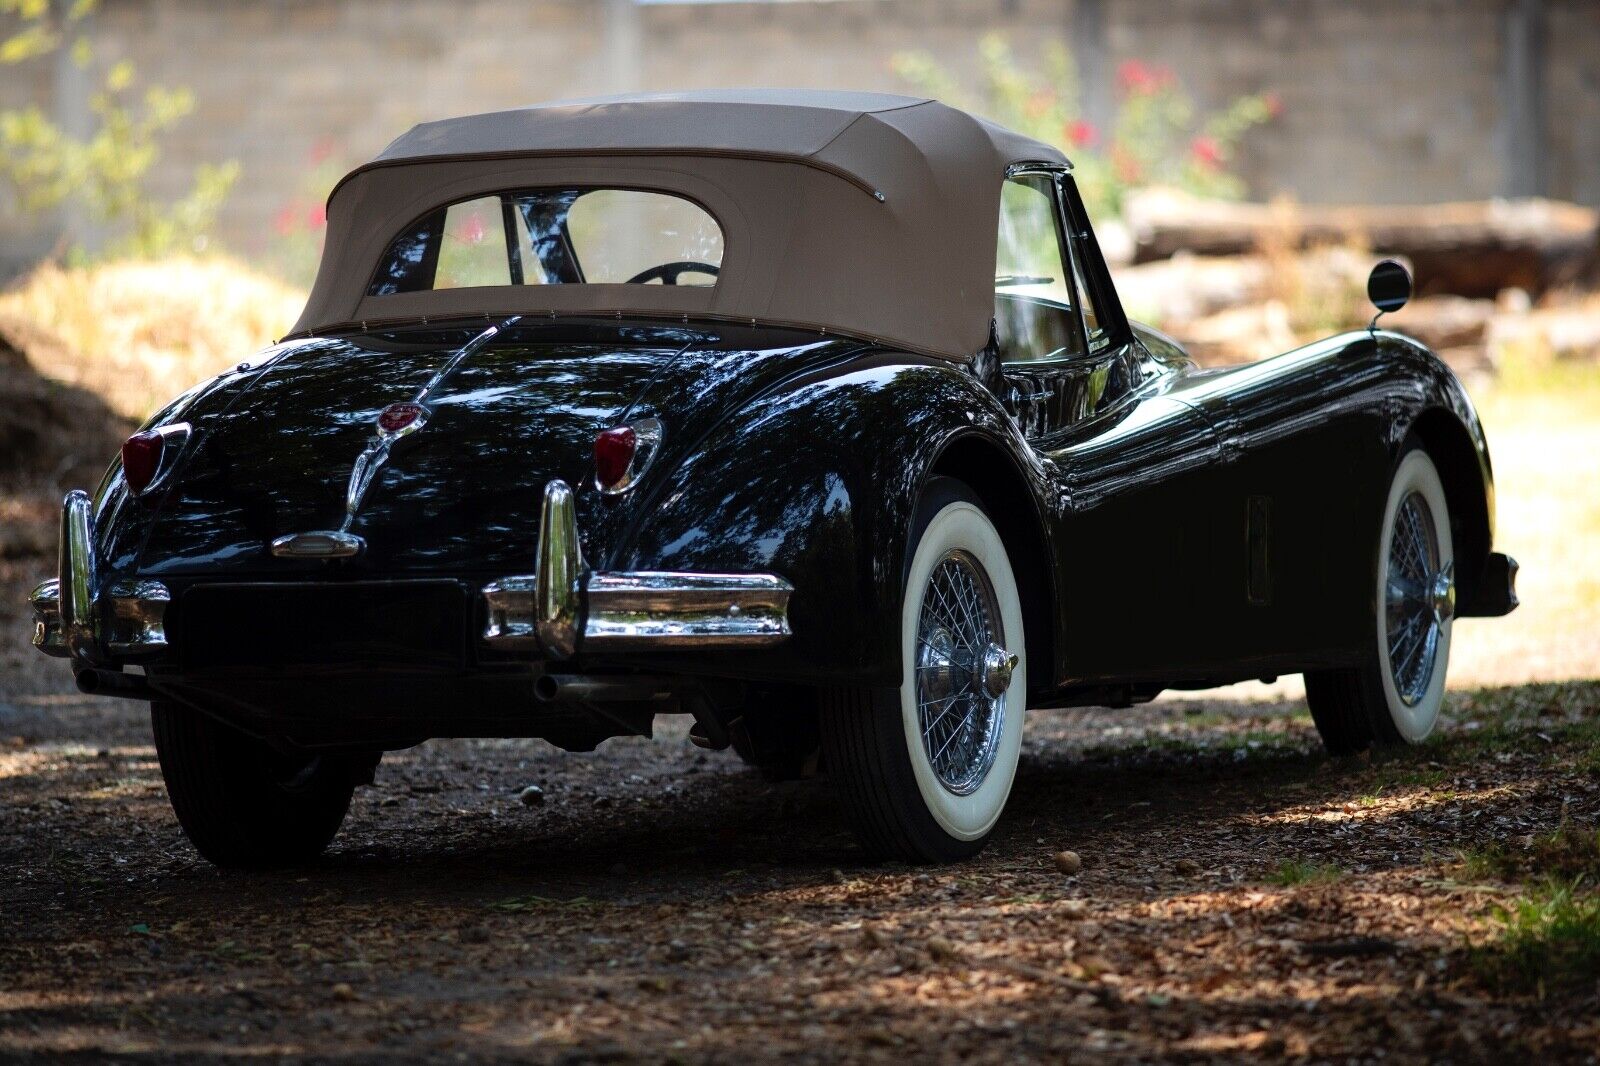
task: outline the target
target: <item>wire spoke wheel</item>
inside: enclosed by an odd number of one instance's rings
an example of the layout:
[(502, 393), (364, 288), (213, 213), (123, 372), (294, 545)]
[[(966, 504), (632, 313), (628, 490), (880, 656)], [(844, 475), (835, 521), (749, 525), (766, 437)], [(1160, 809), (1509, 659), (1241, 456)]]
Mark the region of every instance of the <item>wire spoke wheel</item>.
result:
[(1353, 754), (1375, 745), (1396, 746), (1423, 742), (1435, 729), (1443, 702), (1455, 608), (1455, 549), (1448, 498), (1437, 468), (1426, 449), (1414, 444), (1402, 450), (1390, 480), (1376, 547), (1375, 602), (1368, 608), (1373, 626), (1366, 650), (1357, 665), (1306, 672), (1306, 696), (1313, 718), (1328, 750), (1336, 754)]
[(1407, 706), (1414, 706), (1427, 692), (1432, 681), (1440, 635), (1449, 615), (1444, 603), (1452, 582), (1449, 568), (1441, 565), (1438, 532), (1423, 494), (1412, 491), (1400, 502), (1389, 546), (1389, 564), (1385, 611), (1389, 667), (1396, 692)]
[(916, 675), (919, 720), (923, 749), (940, 784), (954, 795), (967, 795), (978, 789), (993, 766), (1004, 724), (1007, 694), (993, 695), (986, 681), (991, 650), (1000, 648), (997, 604), (990, 582), (975, 558), (962, 550), (948, 552), (935, 566), (922, 596)]

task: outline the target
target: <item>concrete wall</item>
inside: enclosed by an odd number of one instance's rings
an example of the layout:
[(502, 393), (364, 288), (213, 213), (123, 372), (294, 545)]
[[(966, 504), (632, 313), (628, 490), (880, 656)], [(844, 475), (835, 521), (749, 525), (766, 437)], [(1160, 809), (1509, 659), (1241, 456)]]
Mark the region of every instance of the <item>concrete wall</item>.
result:
[[(144, 80), (193, 88), (200, 107), (169, 140), (156, 187), (174, 195), (195, 163), (238, 158), (245, 172), (222, 221), (222, 239), (245, 252), (263, 246), (277, 210), (300, 189), (315, 145), (331, 141), (344, 161), (359, 162), (415, 121), (560, 97), (620, 90), (756, 84), (903, 90), (888, 61), (900, 49), (929, 50), (967, 78), (975, 72), (977, 38), (998, 30), (1026, 57), (1051, 40), (1067, 41), (1078, 58), (1090, 110), (1110, 109), (1112, 73), (1125, 58), (1170, 65), (1203, 105), (1217, 105), (1241, 93), (1273, 89), (1285, 102), (1283, 117), (1248, 140), (1241, 168), (1255, 196), (1288, 191), (1308, 201), (1417, 202), (1535, 192), (1600, 205), (1600, 3), (1595, 0), (837, 0), (833, 2), (673, 4), (607, 0), (104, 0), (91, 29), (103, 61), (131, 58)], [(22, 68), (0, 68), (0, 105), (29, 99), (71, 118), (84, 99), (73, 72), (46, 61)], [(0, 227), (0, 269), (49, 240), (14, 223)]]

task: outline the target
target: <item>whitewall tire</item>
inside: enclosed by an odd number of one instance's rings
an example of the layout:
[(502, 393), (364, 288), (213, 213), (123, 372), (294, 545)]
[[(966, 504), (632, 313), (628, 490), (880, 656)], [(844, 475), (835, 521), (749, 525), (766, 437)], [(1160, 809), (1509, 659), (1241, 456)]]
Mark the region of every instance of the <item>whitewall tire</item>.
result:
[(1010, 795), (1020, 752), (1028, 686), (1022, 601), (1003, 541), (975, 495), (965, 485), (947, 478), (935, 478), (924, 493), (913, 527), (900, 614), (901, 684), (894, 691), (838, 690), (823, 694), (824, 762), (837, 781), (846, 813), (861, 842), (874, 853), (917, 861), (947, 861), (977, 853), (994, 828)]
[(1427, 738), (1435, 729), (1444, 697), (1455, 602), (1455, 560), (1448, 502), (1437, 468), (1425, 450), (1415, 444), (1402, 453), (1389, 486), (1378, 543), (1371, 631), (1365, 662), (1359, 668), (1306, 674), (1307, 700), (1329, 751), (1344, 755), (1370, 746), (1416, 744)]

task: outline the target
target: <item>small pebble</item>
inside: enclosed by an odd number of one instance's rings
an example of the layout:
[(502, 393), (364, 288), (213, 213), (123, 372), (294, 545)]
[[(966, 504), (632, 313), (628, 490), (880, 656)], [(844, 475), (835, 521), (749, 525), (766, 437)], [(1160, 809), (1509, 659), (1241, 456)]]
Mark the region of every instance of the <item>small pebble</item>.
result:
[(1184, 876), (1193, 876), (1201, 873), (1201, 868), (1200, 864), (1191, 859), (1184, 858), (1177, 861), (1174, 868), (1177, 873)]
[(1085, 901), (1078, 899), (1066, 899), (1060, 904), (1059, 913), (1065, 918), (1074, 920), (1083, 918), (1087, 915), (1088, 909)]
[(543, 805), (545, 801), (545, 795), (543, 789), (537, 785), (528, 785), (519, 792), (520, 802), (525, 806), (531, 807)]
[(351, 985), (347, 983), (341, 982), (333, 985), (331, 991), (332, 998), (336, 1001), (343, 1002), (350, 1002), (356, 1000), (357, 996)]
[(1075, 875), (1081, 871), (1083, 864), (1081, 858), (1075, 851), (1064, 850), (1054, 854), (1054, 863), (1057, 869), (1064, 874)]
[(1087, 954), (1075, 960), (1085, 973), (1087, 979), (1093, 980), (1105, 974), (1114, 973), (1114, 966), (1104, 957), (1097, 954)]
[(960, 951), (953, 942), (942, 936), (935, 935), (929, 938), (926, 944), (929, 953), (935, 960), (950, 960), (960, 957)]

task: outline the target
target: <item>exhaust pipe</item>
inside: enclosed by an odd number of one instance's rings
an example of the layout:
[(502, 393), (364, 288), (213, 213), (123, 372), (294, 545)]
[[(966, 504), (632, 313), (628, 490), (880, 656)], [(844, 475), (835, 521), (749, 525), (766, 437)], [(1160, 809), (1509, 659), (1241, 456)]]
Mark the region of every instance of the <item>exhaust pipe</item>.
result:
[(668, 678), (640, 676), (602, 676), (559, 674), (545, 674), (536, 679), (534, 686), (534, 697), (541, 702), (652, 702), (669, 700), (676, 694), (673, 680)]
[(86, 668), (75, 672), (75, 679), (78, 689), (85, 694), (126, 698), (150, 701), (157, 699), (145, 676), (95, 668)]

